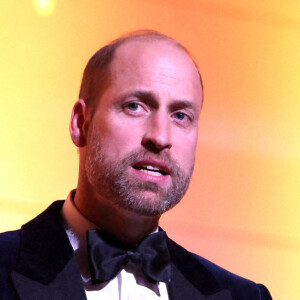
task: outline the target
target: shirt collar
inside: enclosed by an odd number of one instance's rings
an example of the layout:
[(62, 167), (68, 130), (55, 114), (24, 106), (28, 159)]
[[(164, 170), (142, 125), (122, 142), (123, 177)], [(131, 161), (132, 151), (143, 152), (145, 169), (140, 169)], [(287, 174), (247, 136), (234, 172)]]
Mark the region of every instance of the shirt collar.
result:
[(97, 228), (97, 226), (86, 218), (77, 208), (75, 205), (74, 200), (76, 189), (73, 189), (69, 194), (63, 206), (62, 210), (62, 214), (64, 219), (67, 232), (74, 251), (77, 250), (81, 243), (82, 242), (85, 246), (86, 240), (86, 231)]

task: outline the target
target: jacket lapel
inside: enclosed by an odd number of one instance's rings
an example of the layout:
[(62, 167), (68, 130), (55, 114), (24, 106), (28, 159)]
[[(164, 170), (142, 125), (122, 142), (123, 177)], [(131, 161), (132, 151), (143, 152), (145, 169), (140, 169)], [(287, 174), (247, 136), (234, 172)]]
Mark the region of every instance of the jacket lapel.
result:
[(78, 269), (73, 267), (76, 266), (76, 262), (70, 260), (63, 270), (56, 276), (54, 280), (47, 284), (44, 284), (39, 281), (34, 280), (20, 273), (15, 271), (12, 275), (12, 279), (20, 299), (23, 300), (30, 300), (34, 299), (51, 300), (55, 299), (59, 300), (72, 299), (77, 300), (81, 300), (86, 299), (85, 293), (82, 287), (81, 277), (77, 275)]
[(170, 300), (181, 300), (185, 299), (194, 300), (232, 300), (231, 291), (221, 288), (218, 282), (211, 272), (204, 267), (196, 257), (171, 240), (169, 240), (169, 247), (171, 256), (172, 264), (171, 274), (172, 278), (172, 282), (169, 286), (169, 294)]
[(80, 274), (77, 264), (75, 260), (73, 250), (70, 244), (63, 225), (60, 213), (63, 201), (56, 201), (46, 211), (28, 223), (22, 226), (21, 231), (20, 252), (19, 261), (15, 270), (12, 274), (12, 281), (21, 300), (38, 299), (48, 300), (53, 299), (67, 299), (82, 300), (86, 299)]
[[(22, 226), (21, 230), (20, 253), (19, 261), (15, 270), (12, 274), (12, 281), (21, 300), (28, 300), (35, 299), (50, 300), (54, 299), (59, 300), (71, 299), (76, 300), (86, 300), (86, 297), (78, 267), (74, 257), (73, 249), (70, 244), (63, 225), (60, 213), (63, 201), (56, 201), (46, 211), (28, 223)], [(233, 300), (230, 291), (221, 289), (217, 280), (201, 263), (196, 257), (171, 240), (168, 240), (172, 263), (172, 282), (168, 287), (170, 300), (181, 300), (185, 299), (194, 300)]]

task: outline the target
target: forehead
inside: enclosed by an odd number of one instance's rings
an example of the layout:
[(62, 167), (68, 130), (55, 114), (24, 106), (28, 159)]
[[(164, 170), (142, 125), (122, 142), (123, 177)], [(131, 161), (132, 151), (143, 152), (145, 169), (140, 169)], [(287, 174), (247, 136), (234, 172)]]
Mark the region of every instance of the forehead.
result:
[(167, 86), (178, 92), (194, 93), (193, 97), (202, 98), (202, 92), (199, 74), (197, 69), (194, 63), (187, 53), (172, 41), (164, 40), (148, 40), (139, 39), (126, 42), (118, 48), (110, 68), (112, 84), (121, 88), (139, 86), (162, 89), (166, 90)]
[(185, 71), (196, 71), (196, 68), (193, 62), (186, 52), (173, 42), (166, 40), (152, 40), (139, 38), (126, 42), (118, 48), (111, 66), (111, 70), (116, 72), (119, 71), (124, 71), (131, 67), (135, 67), (139, 66), (143, 68), (160, 65), (162, 67), (182, 68)]

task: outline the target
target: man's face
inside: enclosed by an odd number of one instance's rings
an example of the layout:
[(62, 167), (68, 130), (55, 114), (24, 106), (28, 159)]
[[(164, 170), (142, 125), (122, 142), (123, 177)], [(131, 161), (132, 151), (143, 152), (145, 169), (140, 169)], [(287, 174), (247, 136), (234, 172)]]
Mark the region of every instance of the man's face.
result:
[(202, 93), (199, 76), (193, 62), (182, 50), (166, 41), (147, 42), (139, 40), (126, 43), (119, 48), (111, 65), (111, 84), (102, 95), (92, 119), (88, 133), (85, 162), (85, 170), (89, 181), (92, 187), (102, 199), (110, 200), (114, 205), (143, 215), (154, 216), (163, 213), (180, 201), (187, 189), (193, 170), (197, 138), (198, 116), (201, 105)]

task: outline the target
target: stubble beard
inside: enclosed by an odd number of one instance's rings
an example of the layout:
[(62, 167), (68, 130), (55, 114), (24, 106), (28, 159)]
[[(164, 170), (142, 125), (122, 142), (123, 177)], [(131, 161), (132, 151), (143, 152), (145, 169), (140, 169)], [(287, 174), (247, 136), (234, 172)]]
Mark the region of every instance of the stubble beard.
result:
[[(155, 154), (145, 149), (134, 151), (123, 158), (119, 160), (111, 160), (106, 157), (101, 148), (101, 136), (92, 130), (89, 140), (89, 145), (86, 154), (85, 170), (88, 179), (91, 185), (102, 198), (108, 199), (118, 206), (124, 209), (141, 215), (150, 216), (157, 216), (167, 211), (181, 201), (188, 188), (193, 171), (193, 165), (188, 174), (179, 168), (175, 162), (165, 153)], [(145, 157), (150, 157), (161, 160), (168, 166), (171, 174), (171, 184), (164, 188), (158, 184), (153, 182), (143, 181), (134, 178), (128, 174), (128, 169), (137, 162)]]

